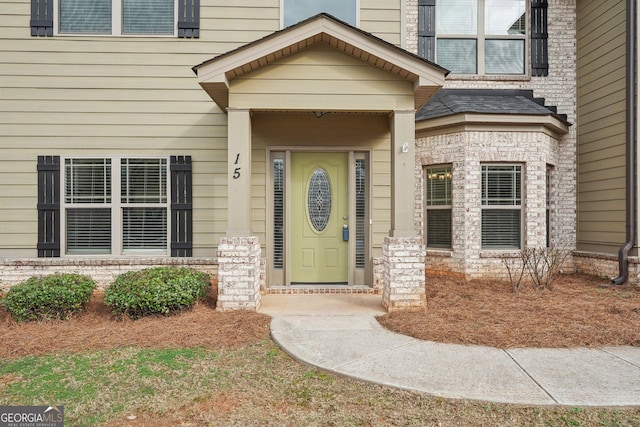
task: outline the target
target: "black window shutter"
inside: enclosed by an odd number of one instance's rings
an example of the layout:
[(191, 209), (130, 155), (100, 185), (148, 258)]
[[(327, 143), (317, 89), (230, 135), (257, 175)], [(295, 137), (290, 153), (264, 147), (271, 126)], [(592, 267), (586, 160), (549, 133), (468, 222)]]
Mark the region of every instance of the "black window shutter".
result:
[(171, 156), (170, 164), (171, 182), (171, 257), (192, 257), (192, 252), (193, 219), (192, 212), (192, 167), (191, 156)]
[(200, 0), (178, 0), (178, 38), (199, 38), (200, 5)]
[(436, 0), (419, 0), (418, 7), (418, 55), (430, 61), (435, 62), (435, 46), (436, 36), (435, 27)]
[(31, 29), (31, 36), (53, 36), (53, 0), (31, 0), (31, 19), (30, 23)]
[(548, 0), (532, 0), (531, 7), (531, 60), (532, 76), (547, 76), (549, 67), (548, 64), (548, 41), (547, 18)]
[(38, 174), (38, 202), (37, 206), (38, 214), (38, 240), (37, 245), (38, 257), (60, 257), (60, 156), (38, 156), (37, 168)]

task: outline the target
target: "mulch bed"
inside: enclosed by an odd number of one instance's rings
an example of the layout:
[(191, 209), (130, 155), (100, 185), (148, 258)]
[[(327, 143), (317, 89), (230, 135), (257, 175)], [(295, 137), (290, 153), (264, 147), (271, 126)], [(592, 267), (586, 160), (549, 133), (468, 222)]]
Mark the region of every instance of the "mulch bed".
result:
[(0, 309), (0, 353), (0, 359), (15, 358), (31, 355), (52, 353), (102, 350), (130, 346), (149, 348), (172, 348), (199, 347), (216, 350), (235, 348), (264, 339), (268, 338), (270, 318), (266, 315), (244, 311), (221, 312), (215, 311), (215, 299), (212, 295), (204, 301), (196, 304), (191, 310), (168, 316), (152, 316), (133, 321), (125, 317), (114, 317), (104, 303), (104, 293), (95, 291), (84, 312), (66, 321), (44, 321), (21, 323), (16, 323), (5, 310)]
[[(380, 323), (389, 329), (421, 339), (451, 343), (487, 345), (502, 348), (525, 347), (557, 347), (627, 345), (640, 346), (640, 287), (602, 287), (602, 280), (578, 275), (566, 275), (557, 280), (553, 290), (540, 290), (524, 287), (515, 295), (509, 284), (493, 282), (467, 282), (444, 276), (428, 276), (427, 281), (427, 306), (423, 309), (392, 313), (379, 317)], [(215, 286), (210, 297), (190, 310), (170, 316), (152, 316), (133, 321), (122, 317), (114, 317), (103, 303), (103, 292), (95, 292), (85, 312), (65, 321), (51, 321), (16, 323), (5, 310), (0, 310), (0, 360), (39, 354), (102, 350), (128, 346), (155, 348), (199, 347), (216, 350), (236, 348), (268, 338), (270, 317), (247, 311), (219, 312), (215, 310)]]
[(509, 284), (485, 281), (475, 281), (467, 282), (444, 276), (427, 276), (427, 303), (424, 309), (390, 313), (379, 318), (381, 324), (392, 330), (421, 339), (449, 343), (486, 345), (501, 348), (528, 347), (560, 347), (625, 345), (640, 346), (640, 286), (603, 286), (604, 280), (589, 276), (566, 275), (560, 277), (553, 285), (553, 290), (537, 289), (525, 285), (517, 294), (513, 293)]

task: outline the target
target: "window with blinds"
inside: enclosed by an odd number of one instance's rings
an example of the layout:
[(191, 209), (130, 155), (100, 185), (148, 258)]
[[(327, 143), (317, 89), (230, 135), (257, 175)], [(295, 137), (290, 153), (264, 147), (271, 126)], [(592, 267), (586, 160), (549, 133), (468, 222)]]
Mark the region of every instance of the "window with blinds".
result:
[(60, 33), (78, 33), (101, 34), (112, 34), (113, 0), (59, 0), (59, 29)]
[(138, 251), (157, 251), (166, 252), (167, 240), (167, 159), (122, 159), (120, 176), (121, 182), (122, 226), (122, 247), (123, 253)]
[(122, 33), (136, 35), (140, 34), (145, 35), (170, 35), (174, 33), (174, 0), (123, 0), (122, 5)]
[(284, 207), (285, 203), (284, 180), (284, 158), (275, 158), (273, 162), (273, 228), (273, 269), (283, 269), (284, 265)]
[[(166, 254), (168, 250), (168, 170), (167, 159), (65, 159), (64, 184), (64, 198), (66, 254), (108, 254), (117, 255), (137, 252)], [(112, 192), (121, 195), (113, 197)]]
[(173, 35), (175, 31), (175, 9), (176, 5), (175, 0), (59, 0), (59, 32), (63, 34), (92, 34), (135, 35)]
[(452, 199), (452, 170), (451, 166), (425, 167), (425, 190), (426, 224), (426, 239), (427, 247), (447, 249), (451, 249), (452, 245), (451, 237), (452, 223), (451, 207)]
[(521, 165), (482, 165), (482, 248), (503, 250), (514, 249), (520, 249), (521, 243), (522, 169)]
[(355, 212), (356, 216), (355, 221), (355, 267), (359, 269), (364, 269), (366, 265), (366, 205), (367, 183), (366, 178), (367, 174), (366, 167), (366, 161), (363, 159), (356, 159), (355, 176), (355, 185), (356, 189), (355, 194)]
[(112, 249), (111, 228), (111, 210), (112, 192), (111, 185), (112, 165), (110, 159), (66, 159), (64, 177), (64, 199), (67, 207), (66, 212), (66, 254), (110, 254)]
[(436, 62), (456, 74), (505, 75), (521, 75), (525, 73), (526, 29), (526, 0), (450, 0), (436, 3)]

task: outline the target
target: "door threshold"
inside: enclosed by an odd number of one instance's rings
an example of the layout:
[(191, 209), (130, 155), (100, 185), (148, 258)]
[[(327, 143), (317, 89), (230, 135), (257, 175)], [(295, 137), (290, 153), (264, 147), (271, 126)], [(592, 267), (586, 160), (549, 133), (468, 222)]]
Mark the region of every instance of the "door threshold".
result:
[(315, 294), (357, 294), (380, 295), (382, 294), (382, 289), (377, 289), (367, 286), (355, 286), (328, 284), (296, 284), (298, 285), (284, 286), (274, 286), (268, 287), (262, 291), (263, 294), (278, 295), (292, 295)]

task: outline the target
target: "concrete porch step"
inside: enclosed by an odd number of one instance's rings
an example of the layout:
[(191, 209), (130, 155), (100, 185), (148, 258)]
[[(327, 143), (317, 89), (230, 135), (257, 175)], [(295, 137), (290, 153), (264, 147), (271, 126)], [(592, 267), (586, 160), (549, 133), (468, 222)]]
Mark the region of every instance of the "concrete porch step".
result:
[(261, 290), (262, 295), (305, 295), (312, 294), (325, 295), (329, 294), (358, 295), (382, 295), (382, 289), (377, 289), (367, 286), (330, 285), (317, 284), (319, 285), (302, 285), (280, 286), (272, 286)]

